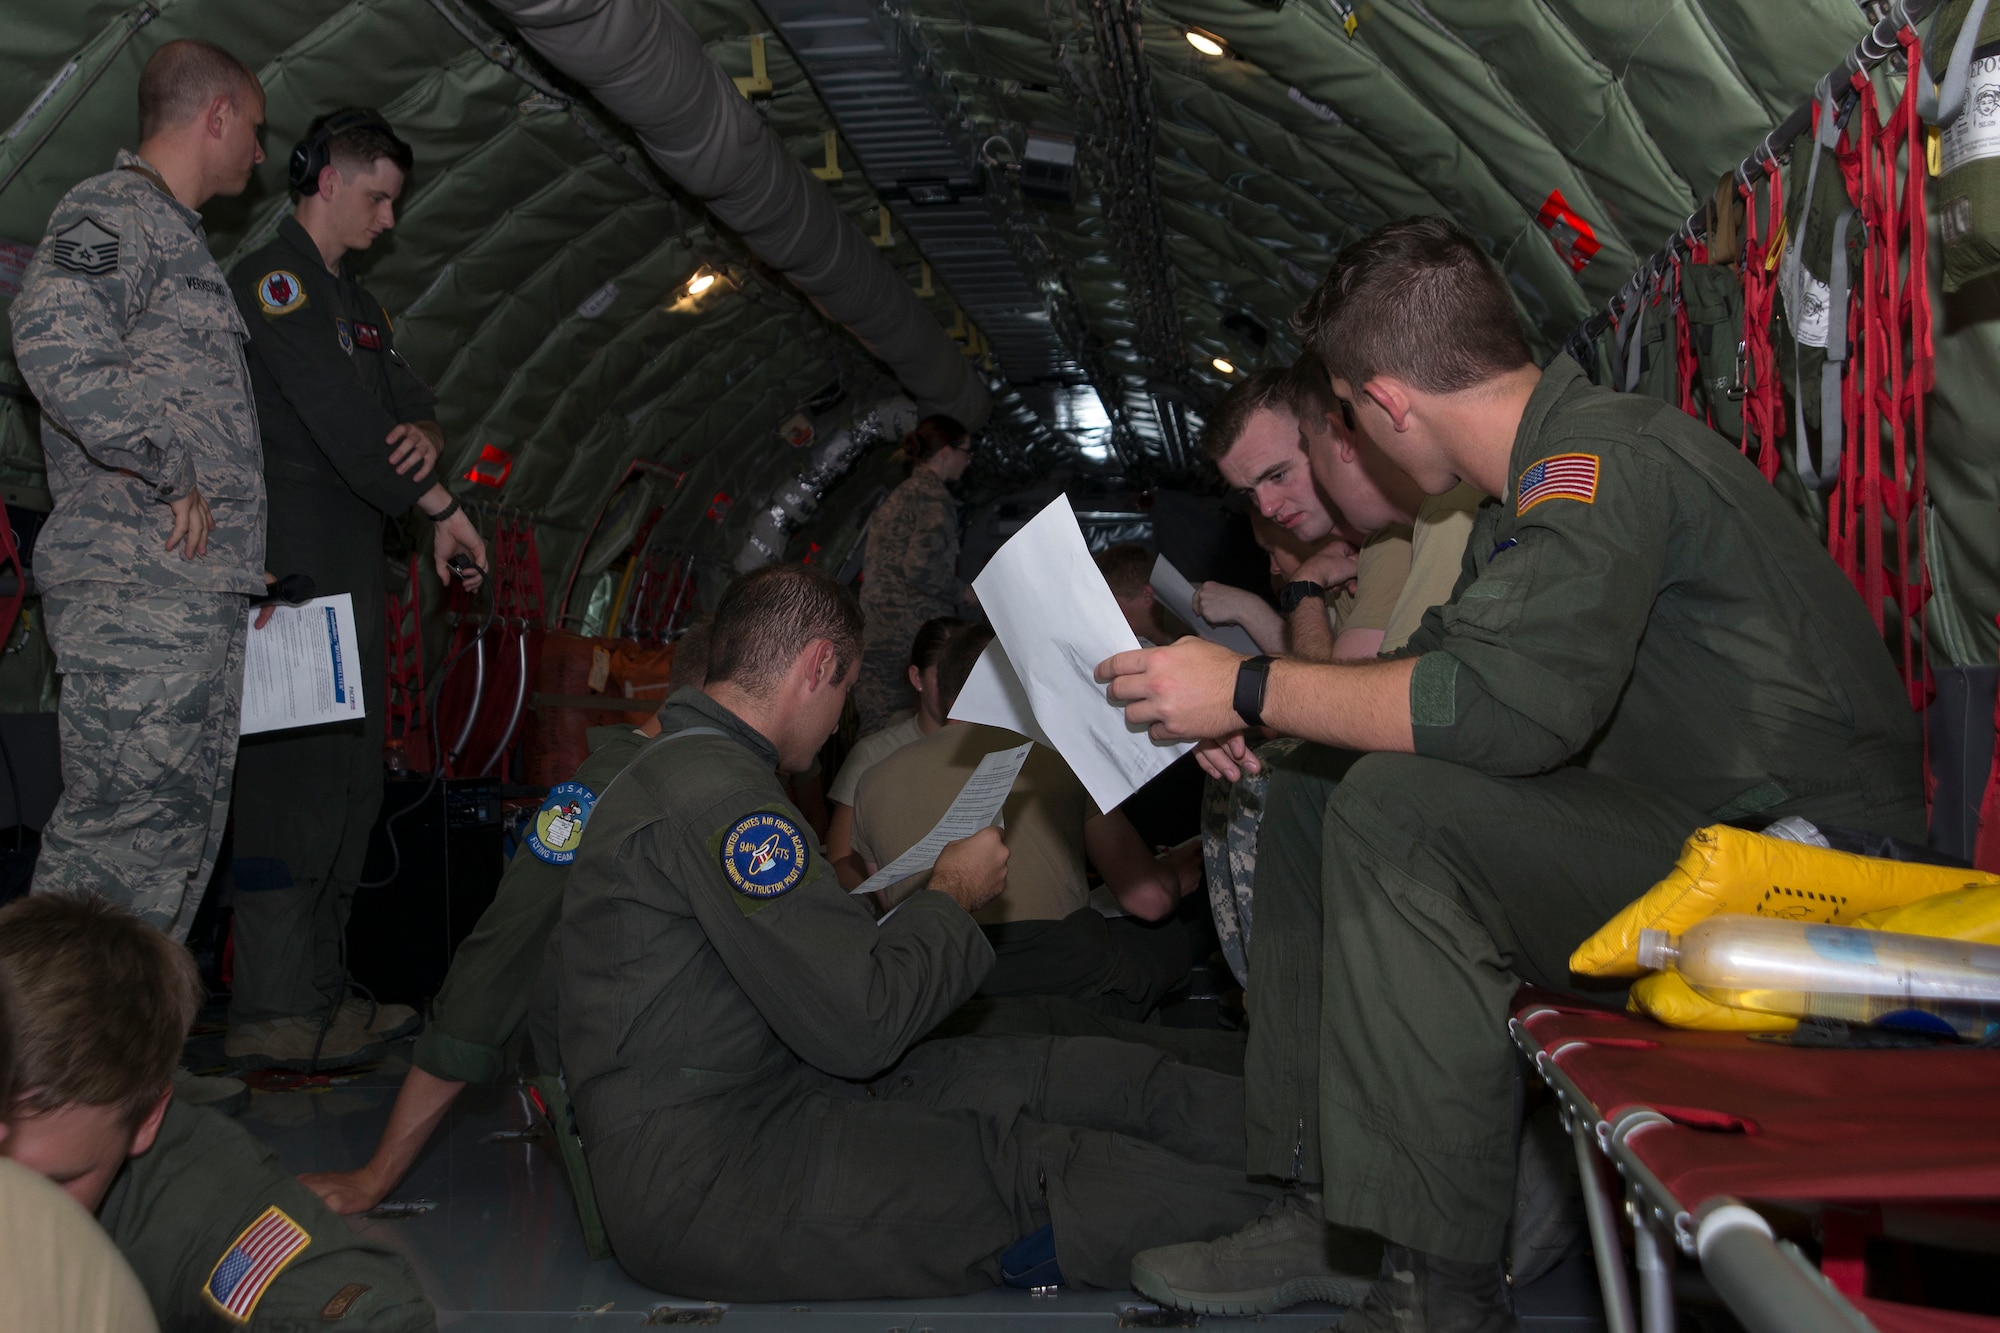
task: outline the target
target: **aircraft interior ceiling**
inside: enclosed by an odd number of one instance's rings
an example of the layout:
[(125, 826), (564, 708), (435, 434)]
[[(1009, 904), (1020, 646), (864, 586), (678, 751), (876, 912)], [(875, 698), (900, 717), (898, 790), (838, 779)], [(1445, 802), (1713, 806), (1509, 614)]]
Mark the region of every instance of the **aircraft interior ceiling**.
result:
[[(1288, 0), (762, 0), (677, 0), (676, 8), (753, 112), (916, 298), (911, 309), (957, 345), (991, 405), (974, 499), (1068, 470), (1145, 485), (1197, 482), (1200, 416), (1237, 374), (1290, 362), (1299, 347), (1286, 322), (1342, 246), (1386, 219), (1446, 211), (1481, 236), (1504, 267), (1541, 356), (1553, 355), (1870, 27), (1854, 0)], [(207, 207), (210, 243), (226, 269), (268, 235), (285, 209), (284, 154), (313, 115), (345, 103), (377, 106), (414, 146), (418, 163), (395, 232), (358, 260), (416, 370), (437, 387), (455, 490), (533, 521), (546, 585), (610, 565), (613, 518), (664, 505), (657, 530), (725, 575), (771, 494), (808, 463), (785, 427), (803, 412), (824, 439), (900, 391), (897, 373), (646, 154), (639, 133), (537, 45), (533, 12), (593, 5), (452, 0), (167, 0), (145, 5), (10, 0), (0, 85), (0, 240), (32, 248), (57, 197), (134, 138), (133, 84), (148, 52), (176, 35), (217, 39), (259, 70), (268, 93), (267, 159), (246, 194)], [(1931, 430), (1935, 631), (1949, 660), (1991, 660), (2000, 558), (2000, 446), (1991, 430), (2000, 304), (1987, 281), (1943, 302)], [(835, 561), (854, 543), (868, 501), (899, 475), (887, 438), (872, 444), (792, 541)], [(46, 508), (32, 408), (10, 359), (0, 359), (0, 485), (13, 505)], [(873, 63), (861, 83), (827, 35), (866, 31)], [(919, 141), (943, 155), (927, 165), (897, 151)]]

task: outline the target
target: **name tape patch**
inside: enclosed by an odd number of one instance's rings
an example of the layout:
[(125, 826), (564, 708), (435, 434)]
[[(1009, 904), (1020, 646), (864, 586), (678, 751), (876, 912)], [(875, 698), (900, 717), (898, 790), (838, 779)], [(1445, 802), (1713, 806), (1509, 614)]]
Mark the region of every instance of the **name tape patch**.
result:
[(782, 816), (764, 811), (739, 820), (724, 837), (720, 851), (721, 868), (737, 893), (760, 902), (775, 899), (792, 890), (804, 876), (808, 862), (807, 843), (795, 826)]
[(596, 796), (588, 787), (576, 782), (564, 782), (552, 788), (548, 797), (536, 813), (526, 840), (529, 851), (547, 864), (567, 866), (574, 861), (588, 819), (594, 807)]
[(1572, 453), (1556, 455), (1535, 463), (1522, 473), (1517, 488), (1517, 515), (1524, 513), (1537, 504), (1553, 499), (1567, 499), (1593, 504), (1599, 476), (1599, 456), (1591, 454)]
[(271, 1206), (243, 1231), (217, 1262), (203, 1290), (207, 1299), (218, 1311), (237, 1323), (247, 1323), (263, 1295), (285, 1267), (312, 1242), (309, 1234), (279, 1208)]
[(57, 267), (86, 276), (104, 276), (117, 269), (120, 243), (118, 235), (88, 215), (53, 236), (51, 246), (51, 260)]
[(357, 345), (364, 349), (379, 350), (381, 346), (380, 329), (375, 325), (358, 321), (353, 324), (354, 339)]
[(289, 271), (277, 270), (265, 275), (258, 284), (257, 293), (264, 313), (268, 315), (287, 314), (305, 305), (305, 293), (298, 277)]

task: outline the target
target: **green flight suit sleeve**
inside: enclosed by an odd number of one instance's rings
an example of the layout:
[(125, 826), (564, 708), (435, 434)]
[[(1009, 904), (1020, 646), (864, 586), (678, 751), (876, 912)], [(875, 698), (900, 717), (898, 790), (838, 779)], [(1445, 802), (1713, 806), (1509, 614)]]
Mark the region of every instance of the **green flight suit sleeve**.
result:
[[(135, 474), (163, 504), (181, 500), (197, 485), (193, 453), (174, 425), (163, 367), (138, 365), (122, 336), (158, 286), (155, 260), (139, 210), (102, 201), (65, 199), (50, 219), (45, 240), (10, 311), (14, 353), (24, 379), (51, 420), (98, 465)], [(81, 227), (91, 239), (108, 238), (117, 258), (111, 266), (56, 262), (56, 238), (76, 235)]]
[[(436, 413), (436, 396), (434, 390), (418, 376), (395, 345), (395, 332), (385, 310), (375, 301), (374, 307), (382, 344), (383, 363), (396, 407), (396, 417), (402, 422), (434, 420)], [(442, 480), (434, 475), (431, 480)]]
[(1630, 449), (1600, 447), (1570, 443), (1569, 452), (1596, 450), (1597, 470), (1593, 499), (1547, 498), (1507, 524), (1477, 523), (1467, 557), (1477, 576), (1462, 580), (1455, 600), (1431, 613), (1410, 646), (1421, 651), (1409, 690), (1415, 752), (1499, 776), (1529, 775), (1556, 768), (1583, 750), (1611, 715), (1630, 675), (1661, 583), (1675, 501), (1666, 471)]
[(406, 512), (437, 480), (433, 475), (420, 482), (398, 474), (388, 461), (391, 451), (386, 438), (398, 422), (382, 409), (356, 373), (349, 353), (342, 351), (330, 303), (308, 299), (281, 313), (267, 313), (256, 293), (266, 272), (243, 263), (231, 274), (231, 286), (252, 335), (247, 352), (266, 371), (309, 430), (314, 444), (356, 495), (391, 517)]
[[(867, 907), (841, 889), (831, 867), (812, 848), (812, 832), (798, 812), (785, 804), (751, 804), (711, 806), (724, 813), (710, 826), (674, 831), (667, 820), (650, 826), (641, 836), (646, 855), (685, 890), (690, 905), (712, 948), (773, 1030), (801, 1059), (836, 1077), (866, 1078), (894, 1063), (909, 1047), (973, 994), (992, 966), (993, 950), (969, 915), (942, 893), (920, 892), (879, 924)], [(796, 886), (776, 896), (757, 898), (736, 887), (724, 870), (725, 840), (737, 823), (767, 811), (799, 831), (808, 863)]]

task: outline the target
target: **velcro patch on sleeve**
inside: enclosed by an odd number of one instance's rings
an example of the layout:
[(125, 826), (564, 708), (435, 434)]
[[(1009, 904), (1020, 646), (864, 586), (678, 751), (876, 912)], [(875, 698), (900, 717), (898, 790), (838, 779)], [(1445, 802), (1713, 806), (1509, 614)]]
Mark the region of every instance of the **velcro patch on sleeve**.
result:
[(548, 864), (566, 866), (574, 861), (587, 822), (596, 802), (596, 796), (586, 785), (572, 781), (556, 785), (535, 815), (525, 841), (527, 847), (534, 856)]
[(766, 811), (747, 815), (726, 828), (720, 836), (719, 861), (724, 876), (741, 899), (746, 915), (793, 890), (804, 878), (809, 865), (809, 844), (794, 823), (782, 814)]
[(1516, 514), (1523, 514), (1536, 505), (1548, 500), (1565, 499), (1591, 504), (1594, 500), (1599, 478), (1600, 460), (1596, 454), (1568, 453), (1549, 457), (1532, 465), (1522, 473), (1518, 483)]
[(363, 1294), (372, 1289), (369, 1284), (355, 1282), (344, 1285), (328, 1301), (320, 1312), (320, 1319), (324, 1322), (336, 1322), (345, 1318)]
[(203, 1289), (205, 1297), (215, 1309), (237, 1324), (249, 1322), (260, 1300), (285, 1267), (311, 1244), (311, 1236), (278, 1207), (272, 1205), (242, 1232), (218, 1260)]
[(303, 286), (296, 274), (283, 270), (275, 270), (265, 275), (258, 283), (257, 294), (264, 314), (268, 316), (284, 315), (303, 308), (307, 303)]
[(87, 214), (51, 238), (51, 260), (59, 268), (86, 276), (105, 276), (117, 270), (121, 240), (117, 234)]

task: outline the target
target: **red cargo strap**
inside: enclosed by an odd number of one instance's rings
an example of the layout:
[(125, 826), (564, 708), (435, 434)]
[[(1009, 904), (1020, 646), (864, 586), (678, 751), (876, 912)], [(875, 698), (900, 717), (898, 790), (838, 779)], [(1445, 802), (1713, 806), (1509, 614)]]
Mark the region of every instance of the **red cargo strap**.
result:
[[(1700, 379), (1700, 369), (1684, 297), (1684, 261), (1678, 247), (1669, 246), (1669, 255), (1672, 268), (1672, 294), (1674, 321), (1674, 348), (1678, 402), (1680, 409), (1714, 427), (1714, 415), (1711, 407), (1697, 405), (1696, 389)], [(1708, 261), (1707, 247), (1701, 241), (1693, 241), (1685, 263), (1705, 265)]]
[[(1973, 859), (1976, 868), (1991, 873), (2000, 873), (2000, 696), (1996, 696), (1994, 716), (1995, 737), (1993, 758), (1983, 796)], [(2000, 616), (1996, 616), (1996, 623), (2000, 623)]]
[(11, 637), (26, 597), (29, 575), (20, 557), (15, 541), (11, 521), (0, 514), (0, 568), (11, 567), (15, 578), (15, 588), (12, 593), (0, 598), (0, 647), (4, 647)]
[(1771, 334), (1778, 275), (1774, 244), (1784, 224), (1784, 196), (1779, 162), (1767, 153), (1761, 165), (1767, 179), (1764, 189), (1766, 221), (1759, 227), (1757, 183), (1738, 171), (1735, 184), (1745, 207), (1745, 234), (1739, 272), (1744, 294), (1742, 381), (1744, 385), (1742, 452), (1752, 458), (1768, 482), (1777, 476), (1781, 456), (1776, 442), (1786, 429), (1784, 399)]
[(385, 744), (402, 746), (410, 768), (421, 771), (429, 767), (429, 750), (424, 701), (425, 684), (421, 628), (421, 610), (418, 557), (412, 553), (407, 562), (407, 595), (390, 594), (386, 602), (387, 686)]
[[(1855, 587), (1898, 658), (1912, 708), (1921, 708), (1934, 692), (1924, 654), (1925, 610), (1930, 594), (1925, 531), (1925, 397), (1935, 385), (1927, 248), (1925, 128), (1916, 106), (1916, 83), (1911, 81), (1885, 126), (1872, 81), (1859, 73), (1851, 80), (1860, 100), (1836, 153), (1851, 196), (1856, 200), (1868, 234), (1858, 300), (1857, 354), (1850, 360), (1843, 406), (1850, 443), (1828, 509), (1828, 549)], [(1920, 39), (1908, 26), (1897, 36), (1911, 62), (1920, 59)]]

